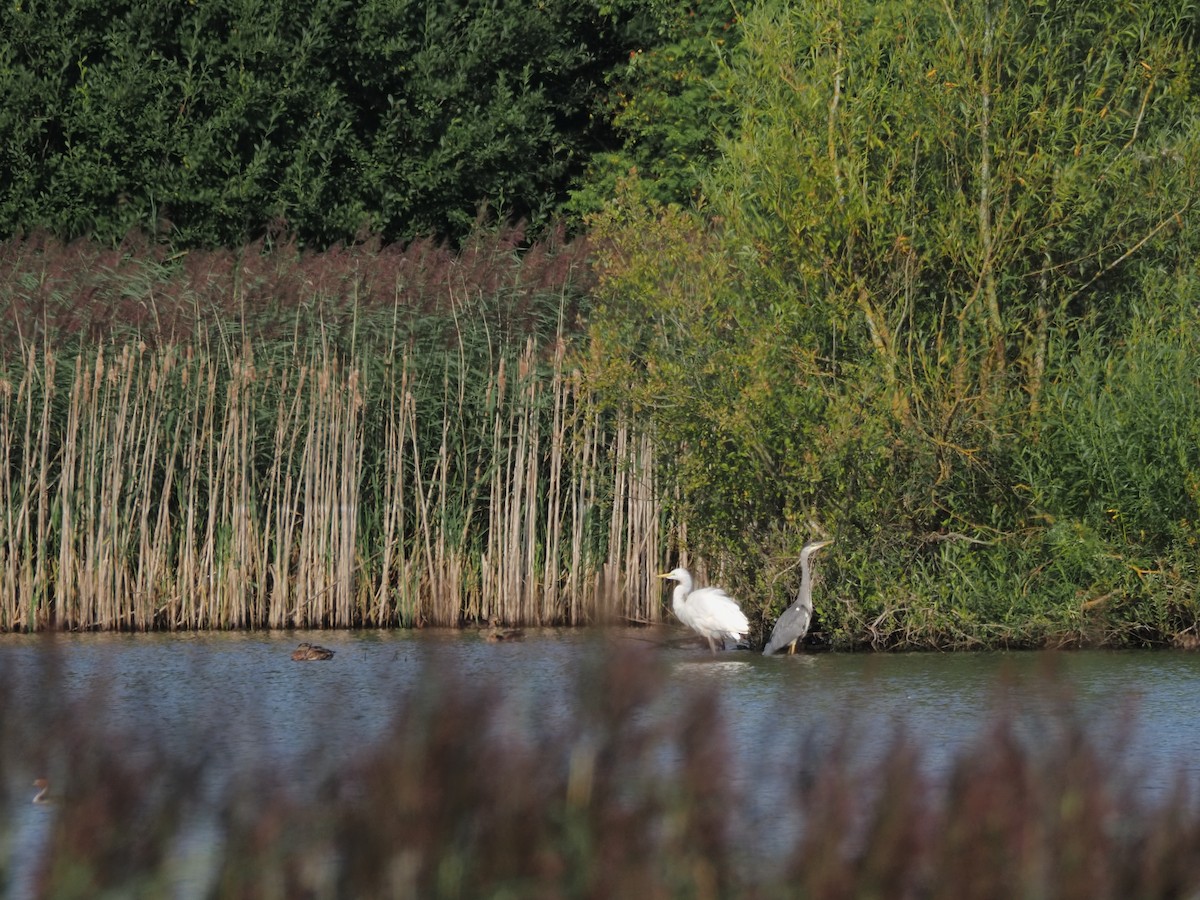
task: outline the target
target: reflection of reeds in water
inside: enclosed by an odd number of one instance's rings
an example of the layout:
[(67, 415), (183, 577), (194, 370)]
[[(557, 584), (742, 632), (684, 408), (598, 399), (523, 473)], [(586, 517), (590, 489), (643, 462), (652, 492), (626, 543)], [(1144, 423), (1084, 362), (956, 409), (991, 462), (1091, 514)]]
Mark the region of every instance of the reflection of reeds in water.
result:
[(451, 352), (431, 371), (428, 358), (403, 345), (343, 356), (322, 344), (229, 348), (126, 345), (59, 357), (31, 351), (0, 380), (0, 516), (0, 630), (41, 627), (140, 629), (444, 624), (496, 616), (509, 623), (579, 623), (613, 615), (657, 620), (660, 598), (650, 581), (660, 549), (649, 442), (603, 417), (566, 361), (564, 341), (544, 350), (532, 339), (516, 351), (499, 349), (484, 370)]
[[(17, 759), (56, 760), (63, 774), (52, 830), (37, 859), (38, 896), (171, 896), (172, 854), (200, 816), (210, 827), (211, 855), (204, 869), (210, 896), (470, 896), (743, 896), (982, 898), (997, 897), (1166, 898), (1195, 896), (1200, 889), (1200, 809), (1181, 791), (1148, 802), (1119, 780), (1117, 767), (1065, 716), (1060, 733), (1024, 742), (1016, 725), (1001, 717), (935, 786), (927, 776), (918, 745), (898, 739), (866, 775), (849, 760), (863, 759), (862, 747), (842, 743), (738, 791), (712, 685), (676, 684), (665, 702), (666, 671), (646, 654), (616, 653), (582, 665), (571, 706), (546, 734), (530, 734), (503, 720), (504, 700), (496, 688), (447, 670), (432, 671), (378, 739), (359, 748), (336, 770), (314, 773), (312, 761), (338, 757), (326, 748), (290, 771), (270, 757), (228, 773), (228, 786), (202, 798), (208, 767), (220, 762), (189, 740), (186, 755), (173, 755), (154, 736), (114, 734), (103, 727), (104, 705), (93, 702), (78, 710), (25, 708), (8, 677), (0, 680), (0, 770)], [(786, 797), (798, 820), (757, 826), (784, 831), (767, 854), (760, 835), (743, 830), (741, 813), (763, 796)], [(4, 831), (15, 817), (0, 815), (0, 855), (9, 844)], [(49, 698), (63, 696), (52, 679), (42, 679)], [(0, 793), (0, 803), (29, 803)], [(224, 732), (225, 709), (212, 720)]]

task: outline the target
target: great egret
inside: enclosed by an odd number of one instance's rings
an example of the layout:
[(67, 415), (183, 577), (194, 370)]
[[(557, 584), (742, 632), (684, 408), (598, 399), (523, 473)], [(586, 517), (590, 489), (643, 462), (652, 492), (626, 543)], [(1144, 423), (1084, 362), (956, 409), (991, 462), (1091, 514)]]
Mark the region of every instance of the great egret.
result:
[(673, 611), (682, 623), (707, 639), (712, 653), (716, 653), (715, 639), (720, 639), (723, 647), (727, 638), (736, 641), (745, 637), (749, 630), (749, 622), (735, 601), (721, 588), (709, 587), (693, 590), (693, 578), (685, 568), (677, 568), (658, 577), (679, 582), (673, 590), (672, 603)]
[(797, 642), (803, 638), (810, 627), (813, 610), (811, 594), (812, 588), (811, 558), (814, 553), (832, 542), (832, 540), (811, 542), (802, 548), (800, 555), (801, 571), (801, 582), (797, 598), (783, 613), (776, 622), (770, 638), (763, 651), (763, 655), (770, 655), (787, 645), (789, 653), (794, 653)]
[(332, 658), (335, 651), (316, 645), (311, 644), (303, 641), (291, 655), (291, 660), (298, 661), (327, 660)]

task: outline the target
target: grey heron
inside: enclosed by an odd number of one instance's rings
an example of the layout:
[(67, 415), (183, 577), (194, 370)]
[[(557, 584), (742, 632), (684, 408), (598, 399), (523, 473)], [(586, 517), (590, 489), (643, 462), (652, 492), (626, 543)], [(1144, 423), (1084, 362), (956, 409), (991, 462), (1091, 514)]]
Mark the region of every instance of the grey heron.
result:
[(748, 634), (749, 628), (748, 620), (736, 603), (723, 589), (716, 587), (693, 589), (693, 578), (685, 568), (677, 568), (658, 577), (678, 582), (673, 592), (672, 609), (682, 623), (707, 639), (712, 653), (716, 653), (715, 639), (720, 639), (723, 647), (726, 639), (740, 640)]
[(804, 637), (810, 626), (813, 612), (811, 558), (814, 553), (832, 542), (832, 540), (811, 542), (802, 548), (800, 555), (801, 573), (801, 584), (795, 601), (781, 614), (763, 651), (763, 655), (771, 655), (787, 645), (789, 653), (794, 653), (797, 642)]

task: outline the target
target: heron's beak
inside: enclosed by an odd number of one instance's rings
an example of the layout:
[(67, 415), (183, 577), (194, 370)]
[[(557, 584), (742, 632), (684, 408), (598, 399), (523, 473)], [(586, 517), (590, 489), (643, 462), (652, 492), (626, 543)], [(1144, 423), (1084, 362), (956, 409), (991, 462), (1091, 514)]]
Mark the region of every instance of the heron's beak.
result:
[(655, 576), (661, 579), (665, 579), (670, 577), (669, 573), (662, 573)]

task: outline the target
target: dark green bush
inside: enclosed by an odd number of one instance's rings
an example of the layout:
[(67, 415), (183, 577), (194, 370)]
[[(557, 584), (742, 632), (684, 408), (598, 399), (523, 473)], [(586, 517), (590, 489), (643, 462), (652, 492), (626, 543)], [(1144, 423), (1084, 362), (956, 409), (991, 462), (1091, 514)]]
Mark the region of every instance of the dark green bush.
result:
[(367, 231), (395, 239), (427, 236), (463, 238), (481, 214), (544, 224), (609, 128), (603, 117), (591, 116), (604, 72), (628, 54), (624, 23), (598, 6), (553, 0), (535, 5), (452, 0), (420, 5), (389, 2), (246, 0), (165, 4), (140, 0), (30, 0), (0, 7), (0, 186), (0, 236), (43, 228), (67, 239), (88, 234), (110, 242), (137, 228), (187, 246), (236, 244), (282, 228), (320, 246)]

